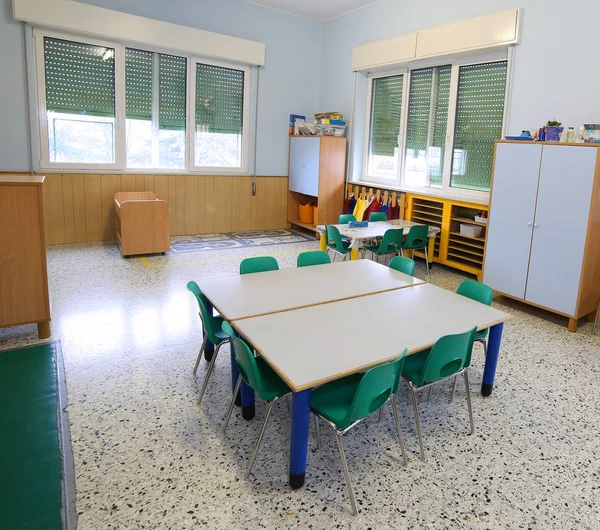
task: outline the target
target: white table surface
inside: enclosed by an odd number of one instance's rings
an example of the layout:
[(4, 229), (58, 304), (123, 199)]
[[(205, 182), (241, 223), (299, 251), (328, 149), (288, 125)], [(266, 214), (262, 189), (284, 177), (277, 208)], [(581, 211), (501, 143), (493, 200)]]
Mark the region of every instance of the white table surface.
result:
[(431, 347), (441, 336), (467, 331), (476, 325), (480, 330), (511, 318), (509, 314), (430, 284), (421, 284), (413, 287), (253, 318), (233, 322), (234, 327), (248, 340), (295, 392), (311, 388), (398, 357), (406, 347), (412, 353)]
[(200, 289), (222, 316), (229, 321), (278, 312), (381, 292), (408, 287), (424, 283), (420, 280), (370, 260), (356, 260), (329, 264), (291, 268), (274, 271), (231, 276), (222, 278), (197, 281)]
[[(383, 236), (388, 229), (404, 228), (404, 237), (408, 234), (410, 227), (424, 224), (405, 220), (390, 220), (388, 221), (369, 222), (367, 227), (350, 227), (346, 224), (337, 224), (332, 226), (337, 227), (341, 235), (350, 239), (350, 248), (358, 248), (364, 245), (366, 241), (374, 239)], [(440, 228), (428, 224), (428, 237), (436, 237), (440, 230)], [(319, 225), (315, 228), (321, 236), (325, 234), (325, 225)]]

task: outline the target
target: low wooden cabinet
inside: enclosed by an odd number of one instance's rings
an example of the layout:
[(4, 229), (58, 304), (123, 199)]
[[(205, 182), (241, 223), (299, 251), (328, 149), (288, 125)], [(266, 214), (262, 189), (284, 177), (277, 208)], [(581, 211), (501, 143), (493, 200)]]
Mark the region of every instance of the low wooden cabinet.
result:
[(45, 176), (0, 175), (0, 327), (5, 327), (37, 323), (39, 337), (43, 339), (50, 337), (50, 309), (48, 287), (42, 187)]

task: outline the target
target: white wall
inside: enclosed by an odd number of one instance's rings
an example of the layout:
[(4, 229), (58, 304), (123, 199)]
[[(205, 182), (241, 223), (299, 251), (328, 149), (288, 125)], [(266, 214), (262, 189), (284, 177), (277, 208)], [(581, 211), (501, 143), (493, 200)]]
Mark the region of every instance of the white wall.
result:
[(521, 44), (515, 50), (514, 73), (508, 128), (509, 133), (520, 133), (522, 129), (541, 126), (551, 119), (558, 119), (565, 126), (577, 126), (585, 122), (600, 123), (600, 71), (594, 37), (597, 33), (600, 16), (600, 2), (593, 0), (580, 0), (574, 3), (563, 0), (384, 0), (364, 9), (325, 23), (323, 29), (323, 44), (319, 109), (332, 108), (348, 113), (351, 107), (353, 78), (351, 70), (351, 49), (357, 45), (463, 19), (517, 7), (524, 7)]
[[(301, 114), (312, 115), (317, 109), (321, 44), (321, 24), (236, 0), (81, 0), (88, 4), (260, 42), (266, 44), (266, 62), (260, 73), (257, 168), (258, 175), (288, 175), (288, 114)], [(12, 20), (11, 0), (0, 0), (2, 11), (0, 15), (0, 81), (1, 85), (0, 111), (3, 125), (7, 116), (14, 125), (9, 129), (4, 126), (0, 134), (0, 171), (28, 170), (28, 163), (22, 26)]]

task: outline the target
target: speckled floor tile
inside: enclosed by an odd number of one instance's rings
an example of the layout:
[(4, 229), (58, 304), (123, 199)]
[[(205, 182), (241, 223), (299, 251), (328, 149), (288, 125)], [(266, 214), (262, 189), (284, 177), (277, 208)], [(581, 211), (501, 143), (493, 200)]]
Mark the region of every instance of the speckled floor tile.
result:
[[(469, 437), (464, 387), (459, 383), (454, 403), (448, 403), (450, 385), (435, 388), (430, 402), (421, 395), (420, 412), (428, 462), (420, 462), (412, 409), (405, 387), (396, 399), (409, 455), (408, 467), (400, 466), (400, 451), (390, 410), (386, 410), (382, 423), (370, 418), (347, 435), (344, 441), (359, 508), (359, 516), (350, 516), (346, 489), (333, 435), (322, 426), (322, 447), (316, 452), (312, 430), (305, 488), (292, 492), (287, 485), (290, 418), (285, 402), (276, 407), (250, 480), (242, 477), (265, 410), (259, 401), (255, 421), (245, 423), (235, 411), (226, 434), (220, 433), (229, 397), (230, 373), (228, 345), (222, 349), (201, 408), (195, 402), (207, 364), (202, 363), (196, 380), (191, 375), (201, 338), (196, 303), (184, 287), (188, 280), (237, 274), (241, 258), (268, 253), (277, 257), (281, 267), (293, 267), (298, 251), (316, 248), (315, 242), (268, 247), (124, 259), (114, 245), (92, 244), (51, 246), (48, 253), (53, 339), (61, 339), (66, 372), (80, 529), (292, 528), (531, 529), (600, 528), (600, 498), (599, 417), (600, 335), (591, 335), (591, 324), (583, 324), (575, 335), (567, 332), (565, 319), (501, 298), (494, 305), (515, 315), (506, 325), (493, 397), (484, 399), (478, 392), (483, 368), (483, 351), (476, 345), (471, 376), (476, 433)], [(35, 325), (0, 330), (0, 349), (37, 342)], [(436, 265), (429, 276), (432, 283), (453, 290), (465, 276)], [(419, 262), (416, 276), (425, 277), (424, 266)]]

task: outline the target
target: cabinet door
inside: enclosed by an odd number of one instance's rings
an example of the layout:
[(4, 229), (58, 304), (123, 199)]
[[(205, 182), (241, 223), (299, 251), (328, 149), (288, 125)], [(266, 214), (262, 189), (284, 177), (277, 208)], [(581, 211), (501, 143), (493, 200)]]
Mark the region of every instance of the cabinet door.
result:
[(542, 150), (542, 145), (499, 143), (496, 148), (496, 153), (493, 186), (487, 238), (483, 281), (494, 289), (517, 298), (524, 299), (526, 286), (537, 191)]
[(527, 301), (570, 315), (575, 315), (588, 222), (596, 161), (597, 149), (590, 147), (564, 146), (553, 146), (545, 145), (543, 148), (541, 169), (526, 296)]
[(290, 138), (290, 156), (289, 179), (289, 190), (294, 192), (303, 193), (303, 168), (302, 166), (304, 158), (304, 139), (300, 138)]
[(303, 177), (303, 194), (318, 197), (320, 157), (320, 138), (307, 138), (302, 140), (304, 144)]

